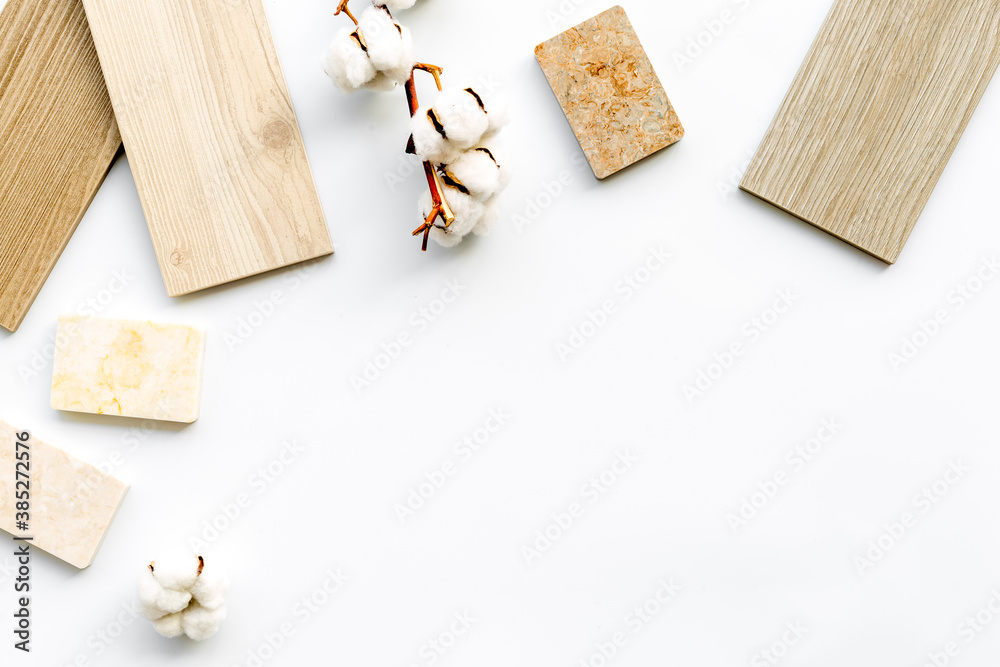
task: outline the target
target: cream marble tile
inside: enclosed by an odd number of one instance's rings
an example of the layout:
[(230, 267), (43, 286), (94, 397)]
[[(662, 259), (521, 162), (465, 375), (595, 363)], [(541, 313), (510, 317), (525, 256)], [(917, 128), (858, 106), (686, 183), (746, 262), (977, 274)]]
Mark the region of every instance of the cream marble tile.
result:
[[(34, 539), (25, 543), (42, 550), (78, 568), (86, 568), (92, 563), (129, 488), (125, 483), (41, 440), (31, 433), (27, 439), (28, 449), (17, 447), (18, 436), (22, 431), (0, 420), (0, 529), (19, 537), (30, 536)], [(26, 532), (17, 528), (18, 512), (16, 492), (25, 490), (23, 484), (18, 488), (16, 476), (18, 451), (29, 452), (27, 479), (30, 496)]]
[(51, 397), (51, 407), (60, 410), (115, 415), (187, 423), (195, 421), (199, 417), (205, 343), (205, 331), (190, 326), (134, 321), (71, 316), (59, 318)]

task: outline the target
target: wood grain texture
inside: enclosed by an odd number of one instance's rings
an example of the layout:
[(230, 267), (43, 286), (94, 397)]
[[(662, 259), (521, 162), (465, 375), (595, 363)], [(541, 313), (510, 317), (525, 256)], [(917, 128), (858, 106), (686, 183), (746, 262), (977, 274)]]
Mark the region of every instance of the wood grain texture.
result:
[(79, 223), (107, 173), (121, 142), (81, 0), (9, 0), (0, 14), (0, 326), (16, 331)]
[(1000, 0), (837, 0), (741, 182), (741, 188), (825, 230), (890, 264), (895, 262), (1000, 62)]
[(333, 249), (297, 122), (260, 0), (83, 0), (168, 294), (177, 296), (331, 253)]

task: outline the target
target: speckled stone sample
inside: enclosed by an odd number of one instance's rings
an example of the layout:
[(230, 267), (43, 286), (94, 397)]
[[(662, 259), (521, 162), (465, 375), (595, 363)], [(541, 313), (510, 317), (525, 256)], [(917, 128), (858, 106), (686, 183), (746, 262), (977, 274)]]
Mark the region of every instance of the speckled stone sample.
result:
[(602, 179), (678, 141), (684, 134), (683, 128), (624, 10), (617, 6), (537, 46), (535, 54), (597, 178)]
[[(32, 432), (27, 439), (30, 449), (16, 448), (19, 430), (0, 420), (0, 529), (19, 537), (33, 537), (31, 541), (21, 542), (44, 551), (80, 569), (91, 565), (129, 488), (127, 484), (39, 439)], [(24, 484), (15, 490), (17, 451), (30, 452), (29, 488), (28, 531), (17, 530), (16, 490), (24, 491)]]
[(205, 340), (204, 331), (190, 326), (73, 316), (60, 318), (57, 333), (51, 401), (52, 407), (59, 410), (124, 416), (187, 423), (195, 421), (199, 417)]

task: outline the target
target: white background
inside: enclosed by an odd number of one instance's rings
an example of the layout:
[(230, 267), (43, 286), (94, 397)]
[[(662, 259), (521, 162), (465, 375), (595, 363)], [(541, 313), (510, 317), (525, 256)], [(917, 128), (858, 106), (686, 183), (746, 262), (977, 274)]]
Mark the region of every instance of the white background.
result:
[[(424, 179), (416, 172), (390, 192), (407, 136), (403, 93), (343, 97), (324, 76), (318, 58), (344, 17), (332, 17), (334, 0), (266, 0), (268, 14), (338, 253), (300, 272), (292, 268), (175, 300), (166, 297), (127, 161), (119, 158), (18, 333), (0, 332), (0, 417), (94, 463), (109, 463), (132, 488), (93, 566), (81, 572), (37, 551), (33, 563), (34, 651), (28, 659), (11, 649), (12, 557), (0, 557), (0, 662), (45, 665), (256, 665), (325, 665), (537, 667), (772, 664), (758, 652), (774, 645), (786, 665), (923, 665), (954, 640), (952, 666), (995, 666), (1000, 645), (1000, 617), (970, 636), (961, 625), (1000, 591), (996, 422), (1000, 280), (988, 281), (961, 307), (954, 291), (1000, 250), (996, 208), (999, 86), (989, 90), (896, 266), (885, 265), (741, 192), (728, 192), (762, 136), (829, 8), (829, 0), (630, 2), (627, 10), (688, 132), (682, 142), (605, 182), (595, 181), (532, 55), (533, 45), (611, 5), (584, 1), (553, 23), (559, 0), (492, 2), (425, 0), (399, 18), (413, 28), (421, 59), (446, 66), (446, 83), (492, 77), (514, 110), (506, 137), (518, 166), (494, 235), (423, 254), (410, 233)], [(90, 298), (103, 315), (194, 324), (209, 329), (201, 420), (186, 427), (54, 412), (48, 405), (56, 315), (86, 310)], [(136, 578), (161, 545), (200, 537), (244, 493), (250, 501), (204, 551), (233, 575), (229, 617), (218, 636), (202, 644), (160, 638), (146, 621), (129, 617)], [(455, 472), (407, 522), (396, 514), (414, 488), (450, 461)], [(909, 362), (894, 369), (889, 357), (940, 309), (949, 319)], [(413, 340), (360, 394), (350, 380), (403, 332)], [(682, 391), (736, 341), (745, 352), (693, 402)], [(497, 408), (510, 419), (469, 461), (453, 450)], [(680, 67), (675, 57), (727, 8), (735, 19), (691, 63)], [(781, 471), (789, 476), (746, 524), (735, 531), (728, 516)], [(609, 298), (617, 311), (565, 360), (557, 350)], [(630, 299), (615, 286), (643, 265), (653, 247), (672, 256)], [(843, 427), (801, 468), (786, 458), (831, 418)], [(969, 468), (930, 508), (914, 497), (944, 475), (951, 461)], [(610, 466), (621, 451), (636, 460), (597, 500), (587, 482)], [(253, 476), (293, 439), (303, 451), (263, 488)], [(629, 616), (671, 578), (682, 590), (641, 624)], [(753, 339), (748, 334), (782, 291), (794, 294), (793, 306)], [(461, 296), (424, 327), (420, 308), (434, 308), (449, 280), (462, 285)], [(431, 640), (447, 642), (454, 617), (466, 613), (475, 621), (442, 655), (432, 652)], [(524, 552), (546, 528), (557, 538), (531, 563)], [(583, 512), (564, 532), (550, 525), (575, 502)], [(350, 580), (330, 596), (317, 592), (337, 569)], [(627, 641), (604, 663), (599, 648), (620, 631)], [(868, 568), (858, 562), (879, 538), (888, 551)], [(914, 519), (897, 540), (883, 533), (908, 512)], [(807, 629), (794, 645), (781, 646), (788, 622)], [(265, 642), (285, 625), (292, 633), (275, 653)], [(267, 319), (252, 314), (276, 292), (281, 300)], [(305, 614), (300, 600), (314, 595), (326, 603)], [(544, 193), (561, 175), (568, 183), (553, 200)], [(126, 289), (109, 293), (116, 271), (128, 276)], [(242, 321), (260, 324), (235, 345)]]

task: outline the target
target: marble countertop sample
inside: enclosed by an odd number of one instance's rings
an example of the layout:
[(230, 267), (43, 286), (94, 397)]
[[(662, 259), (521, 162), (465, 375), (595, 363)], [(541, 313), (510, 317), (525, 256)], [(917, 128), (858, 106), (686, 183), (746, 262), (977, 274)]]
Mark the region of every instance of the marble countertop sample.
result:
[(57, 333), (51, 397), (51, 406), (59, 410), (124, 416), (187, 423), (197, 420), (200, 409), (205, 341), (205, 331), (191, 326), (76, 316), (59, 318)]
[(603, 179), (676, 142), (684, 136), (684, 129), (631, 23), (622, 7), (616, 6), (537, 46), (535, 54), (597, 178)]
[[(44, 551), (80, 569), (92, 564), (129, 488), (127, 484), (47, 443), (0, 420), (0, 528), (16, 537), (32, 537), (18, 544), (26, 544)], [(15, 493), (28, 490), (27, 530), (18, 529), (18, 521), (25, 519), (16, 503), (20, 502)], [(17, 478), (18, 468), (23, 474)], [(19, 445), (23, 440), (28, 446)]]

